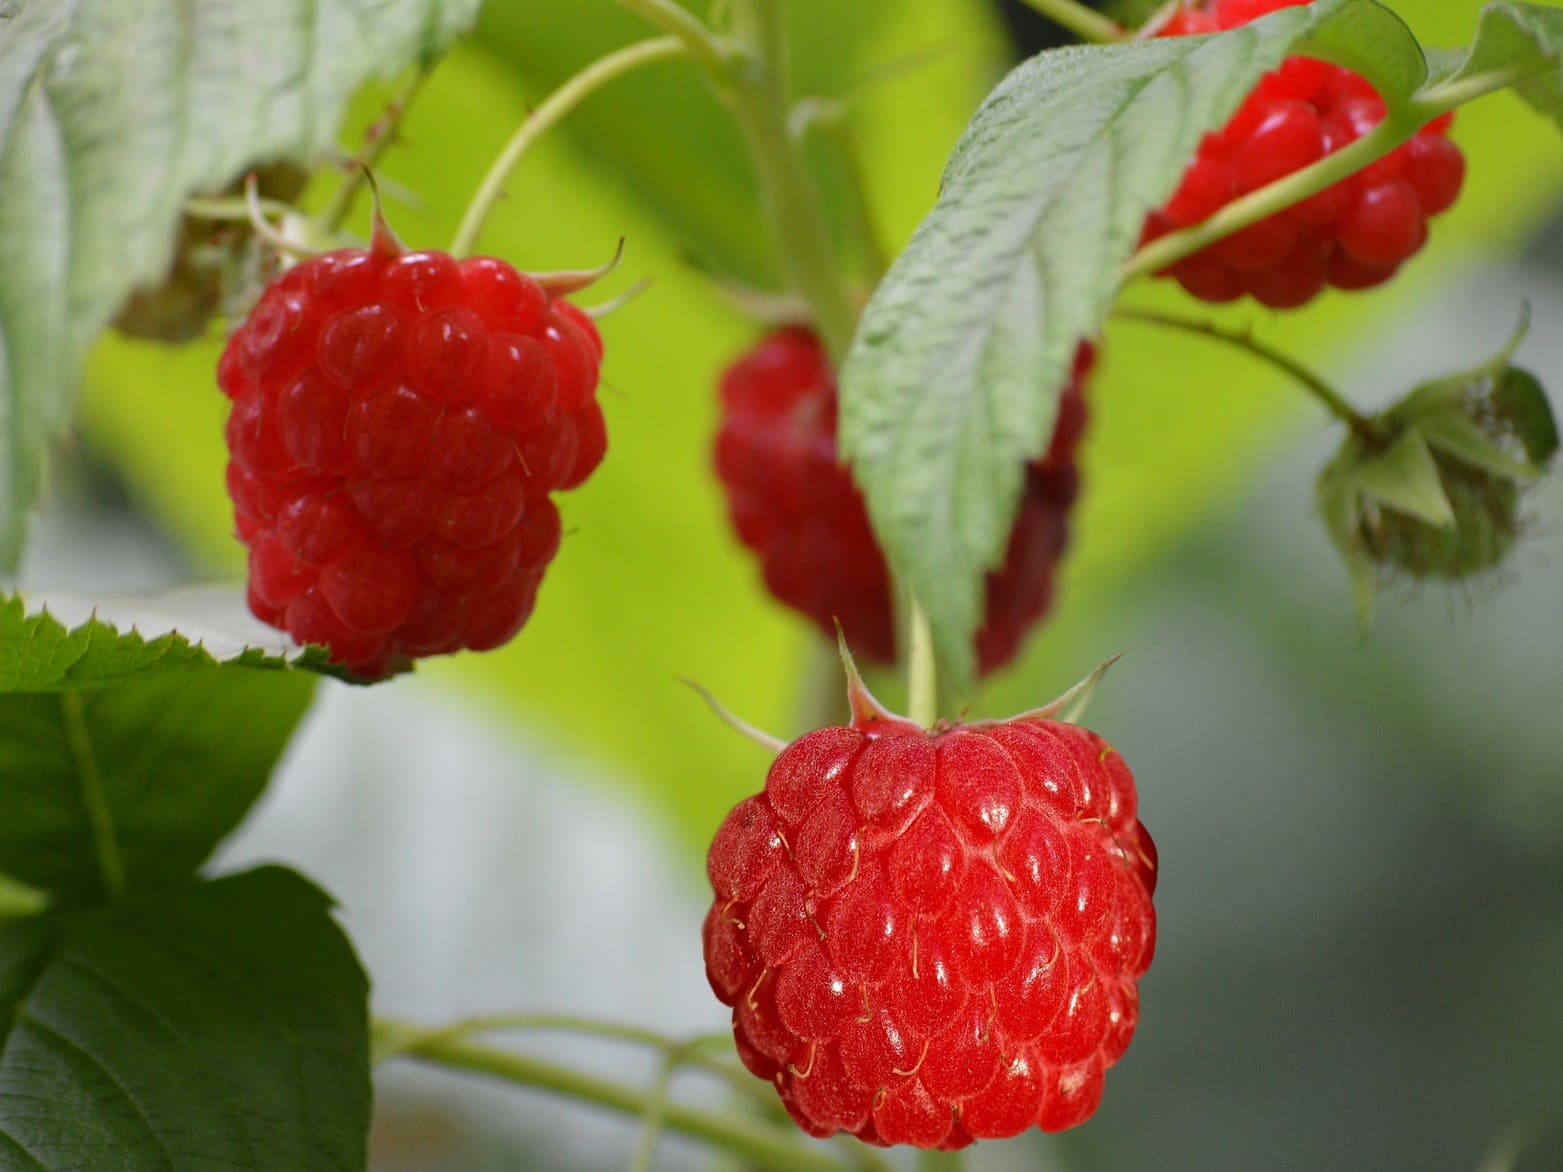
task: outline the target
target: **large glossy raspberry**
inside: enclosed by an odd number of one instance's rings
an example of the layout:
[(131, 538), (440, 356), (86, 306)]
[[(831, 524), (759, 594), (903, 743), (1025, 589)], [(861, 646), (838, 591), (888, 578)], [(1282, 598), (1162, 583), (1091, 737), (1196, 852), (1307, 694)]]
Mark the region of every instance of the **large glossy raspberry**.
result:
[[(1452, 114), (1432, 122), (1389, 155), (1305, 201), (1258, 222), (1172, 266), (1169, 271), (1194, 297), (1222, 303), (1248, 295), (1275, 309), (1301, 306), (1329, 285), (1352, 291), (1386, 282), (1427, 241), (1427, 221), (1454, 204), (1464, 180), (1464, 155), (1447, 137)], [(1338, 151), (1375, 128), (1385, 117), (1386, 105), (1365, 77), (1313, 58), (1293, 57), (1265, 77), (1224, 129), (1206, 137), (1172, 199), (1146, 221), (1145, 240), (1199, 223), (1230, 202)], [(1178, 9), (1158, 31), (1161, 36), (1191, 35), (1229, 29), (1305, 0), (1212, 0), (1203, 6)]]
[(233, 402), (227, 427), (228, 477), (238, 536), (249, 548), (249, 602), (254, 614), (304, 642), (326, 645), (334, 660), (363, 676), (378, 676), (410, 658), (503, 645), (529, 618), (543, 573), (560, 545), (560, 518), (549, 494), (584, 482), (607, 447), (603, 416), (595, 398), (602, 343), (591, 319), (503, 261), (481, 257), (459, 262), (440, 252), (406, 252), (381, 244), (334, 252), (301, 263), (274, 282), (230, 340), (218, 367), (218, 382)]
[(703, 929), (709, 983), (731, 1008), (738, 1054), (754, 1075), (772, 1082), (798, 1125), (818, 1137), (845, 1130), (871, 1143), (958, 1149), (975, 1139), (1009, 1137), (1036, 1126), (1052, 1132), (1082, 1123), (1099, 1105), (1105, 1071), (1125, 1052), (1138, 1020), (1138, 984), (1155, 951), (1155, 849), (1137, 816), (1135, 782), (1120, 756), (1097, 735), (1070, 723), (1020, 718), (925, 731), (907, 721), (876, 719), (817, 730), (786, 746), (771, 766), (763, 792), (736, 805), (717, 832), (707, 863), (715, 897)]
[[(773, 332), (728, 369), (720, 383), (721, 423), (715, 446), (715, 466), (727, 493), (730, 517), (740, 540), (760, 556), (764, 581), (773, 596), (807, 616), (831, 638), (838, 618), (848, 642), (863, 659), (886, 664), (895, 660), (897, 641), (889, 571), (850, 471), (837, 461), (837, 386), (822, 344), (812, 330), (797, 325)], [(1027, 467), (1021, 502), (1003, 565), (986, 579), (986, 619), (975, 640), (980, 672), (990, 671), (1012, 660), (1030, 629), (1046, 614), (1052, 599), (1054, 570), (1067, 545), (1069, 512), (1079, 490), (1076, 451), (1087, 421), (1082, 386), (1094, 360), (1094, 348), (1082, 345), (1061, 404), (1048, 452)]]

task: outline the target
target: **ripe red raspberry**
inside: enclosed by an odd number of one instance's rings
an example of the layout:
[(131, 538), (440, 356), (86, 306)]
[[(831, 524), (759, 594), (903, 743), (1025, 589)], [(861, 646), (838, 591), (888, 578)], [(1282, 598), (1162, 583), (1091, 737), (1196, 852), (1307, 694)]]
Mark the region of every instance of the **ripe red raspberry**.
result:
[[(1210, 302), (1229, 302), (1247, 294), (1274, 308), (1293, 308), (1309, 301), (1329, 285), (1348, 290), (1369, 288), (1387, 280), (1427, 241), (1427, 220), (1454, 204), (1464, 179), (1464, 155), (1447, 137), (1452, 115), (1435, 120), (1386, 157), (1299, 204), (1271, 216), (1175, 264), (1168, 270), (1190, 294)], [(1292, 57), (1264, 78), (1223, 130), (1206, 136), (1172, 200), (1146, 220), (1145, 241), (1203, 221), (1226, 204), (1337, 151), (1374, 129), (1385, 117), (1386, 105), (1365, 77), (1310, 57)], [(1233, 28), (1284, 7), (1302, 4), (1307, 0), (1210, 0), (1201, 6), (1178, 9), (1156, 32), (1161, 36), (1195, 35)]]
[(1124, 1053), (1138, 1021), (1138, 984), (1155, 951), (1155, 848), (1139, 820), (1133, 776), (1115, 750), (1083, 727), (1032, 717), (923, 730), (907, 720), (867, 713), (847, 727), (819, 728), (784, 748), (770, 768), (763, 792), (736, 805), (714, 838), (707, 865), (715, 896), (703, 928), (707, 975), (718, 998), (731, 1008), (738, 1055), (752, 1073), (773, 1083), (795, 1121), (816, 1137), (845, 1130), (870, 1143), (953, 1149), (979, 1139), (1013, 1136), (1036, 1125), (1051, 1132), (1082, 1123), (1099, 1105), (1105, 1070)]
[[(721, 424), (715, 447), (716, 470), (727, 491), (730, 516), (740, 541), (760, 555), (765, 584), (779, 600), (804, 614), (832, 638), (838, 618), (849, 643), (867, 661), (893, 662), (897, 645), (889, 570), (872, 532), (865, 504), (847, 469), (837, 462), (837, 386), (819, 337), (805, 327), (792, 326), (771, 334), (729, 368), (720, 382)], [(1022, 499), (1003, 565), (986, 579), (986, 621), (975, 639), (980, 671), (988, 672), (1012, 660), (1028, 630), (1044, 616), (1051, 602), (1054, 569), (1067, 546), (1069, 510), (1079, 490), (1075, 454), (1087, 420), (1082, 386), (1095, 358), (1092, 346), (1079, 347), (1071, 381), (1064, 391), (1049, 451), (1028, 467)]]
[(304, 642), (327, 645), (333, 660), (366, 677), (379, 676), (408, 658), (497, 647), (510, 639), (531, 614), (540, 581), (560, 542), (560, 519), (549, 493), (583, 483), (607, 447), (602, 415), (595, 398), (602, 341), (589, 317), (502, 261), (481, 256), (459, 262), (439, 251), (406, 252), (379, 237), (372, 248), (339, 250), (301, 263), (273, 283), (229, 342), (218, 367), (218, 382), (233, 403), (227, 427), (229, 488), (239, 537), (249, 548), (249, 604), (256, 616)]

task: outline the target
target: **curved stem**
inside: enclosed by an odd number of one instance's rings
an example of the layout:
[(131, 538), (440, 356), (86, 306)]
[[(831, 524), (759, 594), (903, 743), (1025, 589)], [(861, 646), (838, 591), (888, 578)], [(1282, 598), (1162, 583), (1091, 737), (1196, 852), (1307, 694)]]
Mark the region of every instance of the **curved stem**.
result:
[(1136, 252), (1122, 269), (1120, 280), (1124, 285), (1135, 278), (1157, 273), (1238, 231), (1319, 192), (1372, 163), (1412, 137), (1420, 124), (1389, 116), (1366, 136), (1306, 167), (1230, 203), (1202, 222), (1156, 239)]
[(458, 258), (468, 253), (475, 243), (487, 216), (499, 198), (504, 184), (523, 155), (535, 141), (592, 93), (609, 82), (645, 65), (689, 54), (691, 50), (687, 39), (677, 36), (668, 36), (636, 43), (601, 58), (562, 84), (530, 113), (494, 161), (466, 210), (451, 246), (451, 253)]
[(1121, 308), (1114, 311), (1114, 316), (1127, 320), (1157, 325), (1220, 340), (1240, 348), (1283, 371), (1312, 394), (1331, 413), (1369, 445), (1377, 444), (1378, 435), (1373, 423), (1322, 377), (1284, 353), (1253, 337), (1251, 331), (1225, 328), (1212, 321), (1191, 319), (1153, 311)]
[(908, 652), (909, 668), (909, 718), (923, 728), (931, 728), (938, 720), (938, 694), (936, 661), (930, 622), (920, 602), (914, 595), (910, 599)]
[(1481, 96), (1507, 88), (1534, 71), (1515, 65), (1431, 87), (1398, 109), (1392, 108), (1382, 122), (1364, 137), (1304, 168), (1228, 204), (1202, 222), (1151, 241), (1132, 256), (1121, 271), (1120, 283), (1125, 284), (1134, 278), (1157, 273), (1232, 234), (1321, 191), (1373, 163), (1413, 137), (1427, 122)]
[(713, 77), (723, 76), (728, 66), (728, 55), (721, 39), (708, 27), (686, 9), (671, 0), (614, 0), (619, 6), (641, 17), (654, 26), (683, 41), (691, 56)]
[(733, 15), (734, 32), (745, 53), (736, 75), (721, 89), (746, 137), (775, 235), (779, 259), (789, 283), (809, 304), (814, 323), (837, 367), (844, 358), (856, 327), (856, 313), (832, 249), (818, 197), (805, 166), (799, 145), (789, 130), (789, 80), (784, 15), (780, 0), (736, 0)]
[[(402, 1052), (404, 1056), (454, 1070), (484, 1074), (525, 1087), (557, 1094), (634, 1116), (644, 1116), (650, 1104), (646, 1092), (579, 1072), (552, 1062), (463, 1041), (428, 1039)], [(778, 1172), (841, 1172), (842, 1163), (823, 1149), (802, 1145), (785, 1132), (770, 1127), (693, 1109), (678, 1104), (667, 1105), (662, 1124), (668, 1130), (702, 1139), (758, 1166)]]
[(642, 1027), (562, 1014), (496, 1014), (468, 1018), (441, 1027), (423, 1028), (380, 1017), (374, 1021), (378, 1042), (375, 1061), (383, 1061), (408, 1053), (430, 1042), (461, 1041), (478, 1034), (526, 1031), (572, 1033), (618, 1041), (651, 1049), (667, 1057), (681, 1055), (681, 1064), (692, 1066), (726, 1080), (734, 1089), (767, 1105), (775, 1100), (766, 1087), (745, 1072), (699, 1051), (708, 1038), (676, 1039)]
[(1071, 32), (1084, 41), (1104, 44), (1122, 41), (1132, 38), (1132, 33), (1096, 11), (1072, 0), (1021, 0), (1029, 7)]

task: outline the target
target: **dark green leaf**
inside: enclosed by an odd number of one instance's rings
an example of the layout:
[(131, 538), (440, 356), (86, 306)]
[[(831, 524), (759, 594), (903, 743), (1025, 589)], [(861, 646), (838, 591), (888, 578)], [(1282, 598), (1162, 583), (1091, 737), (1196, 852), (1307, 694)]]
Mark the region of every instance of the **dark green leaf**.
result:
[(1475, 41), (1464, 55), (1456, 59), (1440, 55), (1436, 79), (1440, 87), (1504, 69), (1514, 69), (1524, 75), (1512, 87), (1537, 111), (1563, 125), (1563, 10), (1550, 6), (1500, 1), (1483, 7)]
[(240, 648), (238, 658), (220, 667), (208, 652), (173, 634), (146, 640), (94, 621), (69, 631), (47, 616), (27, 618), (14, 598), (0, 605), (0, 824), (0, 871), (25, 884), (57, 893), (68, 901), (94, 898), (121, 885), (185, 875), (199, 865), (253, 804), (311, 699), (315, 678), (311, 673), (270, 670), (284, 661)]
[(279, 670), (299, 668), (334, 672), (321, 649), (302, 649), (241, 613), (243, 603), (235, 590), (198, 588), (151, 599), (142, 598), (89, 603), (59, 596), (31, 603), (18, 596), (0, 596), (0, 692), (41, 692), (105, 686), (162, 673), (228, 665)]
[(323, 894), (291, 871), (266, 868), (211, 882), (186, 881), (58, 923), (53, 919), (0, 927), (0, 1167), (58, 1172), (362, 1172), (370, 1107), (367, 981)]
[(1205, 131), (1227, 119), (1260, 78), (1306, 40), (1312, 50), (1378, 62), (1377, 73), (1410, 81), (1421, 76), (1421, 54), (1401, 23), (1367, 0), (1324, 0), (1305, 8), (1288, 8), (1239, 29), (1209, 38), (1178, 38), (1045, 52), (1015, 70), (984, 102), (949, 161), (939, 201), (870, 303), (843, 374), (841, 441), (866, 492), (875, 528), (896, 572), (920, 598), (930, 616), (940, 657), (959, 681), (969, 677), (985, 572), (1001, 555), (1016, 505), (1023, 465), (1045, 448), (1075, 347), (1097, 331), (1116, 292), (1120, 267), (1134, 249), (1146, 214), (1170, 195)]
[(1544, 389), (1538, 379), (1527, 371), (1516, 367), (1509, 367), (1502, 374), (1493, 393), (1494, 404), (1514, 428), (1532, 463), (1539, 467), (1549, 462), (1559, 448), (1559, 431)]
[(259, 160), (314, 156), (330, 143), (347, 98), (361, 82), (433, 55), (473, 18), (478, 0), (204, 0), (198, 5), (142, 0), (25, 0), (0, 39), (0, 284), (0, 568), (13, 565), (20, 550), (24, 513), (36, 494), (44, 446), (66, 420), (82, 353), (134, 287), (160, 278), (168, 265), (183, 202), (190, 193), (222, 187)]

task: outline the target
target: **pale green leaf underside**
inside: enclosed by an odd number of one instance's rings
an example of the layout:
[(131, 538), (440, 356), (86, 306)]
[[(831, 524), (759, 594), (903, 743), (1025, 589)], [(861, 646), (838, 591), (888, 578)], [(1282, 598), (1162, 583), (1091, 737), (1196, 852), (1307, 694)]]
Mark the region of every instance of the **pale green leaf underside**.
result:
[[(219, 188), (257, 162), (282, 157), (313, 157), (331, 142), (348, 96), (370, 76), (389, 74), (438, 51), (474, 18), (479, 0), (202, 0), (197, 5), (153, 0), (25, 0), (0, 37), (0, 456), (0, 568), (15, 565), (27, 510), (37, 492), (43, 448), (67, 418), (81, 355), (134, 286), (157, 280), (166, 268), (182, 202), (192, 192)], [(147, 387), (147, 410), (156, 410), (157, 388)]]
[(253, 1172), (362, 1172), (369, 1116), (367, 980), (323, 893), (292, 872), (272, 866), (211, 882), (183, 882), (55, 924), (47, 921), (0, 925), (0, 1168), (48, 1172), (159, 1172), (243, 1169)]
[(979, 624), (983, 575), (1001, 553), (1016, 504), (1024, 462), (1044, 450), (1076, 344), (1097, 332), (1116, 291), (1118, 269), (1135, 247), (1146, 213), (1170, 196), (1203, 134), (1229, 117), (1260, 77), (1306, 40), (1310, 51), (1376, 64), (1374, 72), (1409, 90), (1426, 75), (1421, 54), (1400, 21), (1368, 0), (1324, 0), (1306, 8), (1291, 8), (1219, 36), (1064, 49), (1042, 54), (1018, 67), (985, 101), (950, 158), (938, 202), (871, 301), (843, 372), (841, 443), (865, 491), (876, 530), (898, 575), (919, 596), (933, 623), (939, 658), (961, 683), (970, 677), (972, 633)]
[(1563, 10), (1547, 5), (1499, 2), (1489, 4), (1482, 10), (1477, 35), (1469, 51), (1460, 57), (1441, 57), (1439, 82), (1447, 84), (1510, 67), (1526, 73), (1513, 87), (1537, 111), (1563, 125)]

